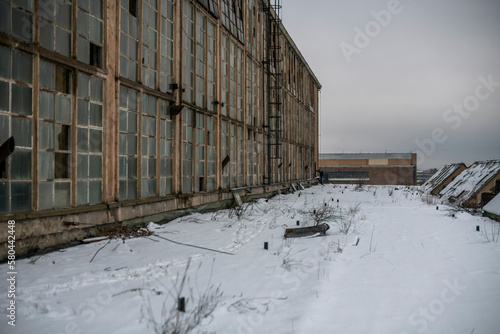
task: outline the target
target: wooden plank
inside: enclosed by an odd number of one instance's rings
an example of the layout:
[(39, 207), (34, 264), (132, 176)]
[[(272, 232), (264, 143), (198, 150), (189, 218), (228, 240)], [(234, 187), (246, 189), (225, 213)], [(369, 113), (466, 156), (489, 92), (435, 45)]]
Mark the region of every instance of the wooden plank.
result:
[(290, 228), (285, 230), (284, 238), (297, 237), (301, 237), (313, 235), (319, 233), (323, 233), (321, 234), (326, 235), (326, 231), (330, 228), (328, 224), (320, 224), (316, 226), (315, 226), (296, 228)]

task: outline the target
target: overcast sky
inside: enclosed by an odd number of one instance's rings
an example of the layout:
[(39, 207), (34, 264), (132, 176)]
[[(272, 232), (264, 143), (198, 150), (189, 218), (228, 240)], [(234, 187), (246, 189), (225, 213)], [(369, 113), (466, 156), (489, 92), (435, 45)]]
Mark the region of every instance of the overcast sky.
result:
[(468, 165), (479, 160), (500, 159), (500, 0), (310, 0), (282, 0), (284, 25), (322, 84), (320, 115), (320, 153), (418, 152), (419, 168), (439, 168), (448, 163), (463, 162)]

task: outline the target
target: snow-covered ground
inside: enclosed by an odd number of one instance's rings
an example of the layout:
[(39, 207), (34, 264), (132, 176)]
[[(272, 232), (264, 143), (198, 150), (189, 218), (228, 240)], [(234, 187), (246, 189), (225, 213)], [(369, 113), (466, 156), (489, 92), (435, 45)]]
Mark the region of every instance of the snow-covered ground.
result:
[[(75, 247), (17, 262), (16, 328), (9, 326), (5, 314), (0, 325), (0, 333), (152, 333), (166, 321), (182, 323), (183, 318), (210, 313), (193, 332), (238, 334), (243, 333), (435, 333), (496, 334), (500, 332), (500, 241), (495, 236), (496, 222), (462, 212), (455, 213), (445, 206), (425, 203), (416, 188), (394, 187), (365, 187), (361, 192), (353, 187), (318, 186), (247, 205), (240, 220), (229, 210), (214, 213), (190, 215), (162, 226), (150, 224), (157, 237), (104, 241)], [(288, 239), (283, 238), (285, 228), (312, 223), (308, 214), (326, 204), (345, 222), (350, 220), (357, 230), (347, 235), (340, 233), (338, 225), (331, 220), (328, 235)], [(0, 287), (0, 306), (6, 315), (8, 285), (5, 278)], [(171, 312), (182, 286), (181, 296), (186, 298), (186, 313)], [(4, 277), (8, 271), (6, 263), (0, 269)], [(192, 312), (195, 305), (200, 307), (198, 312)]]

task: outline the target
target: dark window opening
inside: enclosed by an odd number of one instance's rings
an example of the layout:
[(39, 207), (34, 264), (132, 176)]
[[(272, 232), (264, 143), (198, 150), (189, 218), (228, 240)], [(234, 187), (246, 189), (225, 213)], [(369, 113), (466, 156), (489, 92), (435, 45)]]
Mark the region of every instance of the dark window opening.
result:
[(92, 43), (90, 43), (90, 65), (100, 68), (102, 68), (102, 47), (94, 44)]
[(54, 175), (55, 179), (65, 179), (69, 178), (69, 156), (71, 155), (64, 153), (55, 153), (55, 164)]
[(138, 11), (137, 0), (129, 0), (129, 13), (135, 17), (138, 17)]
[(7, 177), (7, 171), (6, 164), (6, 160), (2, 161), (4, 162), (0, 162), (0, 179), (6, 179)]
[(498, 180), (496, 181), (495, 190), (495, 194), (499, 194), (500, 192), (500, 180)]
[(205, 184), (204, 179), (206, 178), (202, 177), (199, 177), (199, 191), (203, 192), (204, 190), (205, 192)]
[(69, 94), (71, 93), (71, 70), (69, 70), (63, 67), (57, 66), (56, 65), (56, 70), (55, 87), (57, 91), (62, 93)]

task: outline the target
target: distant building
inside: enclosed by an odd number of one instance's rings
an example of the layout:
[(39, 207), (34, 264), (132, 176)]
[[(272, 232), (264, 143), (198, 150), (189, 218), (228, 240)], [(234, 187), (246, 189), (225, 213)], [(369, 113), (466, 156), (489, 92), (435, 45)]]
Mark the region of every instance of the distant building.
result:
[(367, 154), (319, 154), (319, 168), (325, 172), (325, 182), (340, 184), (359, 184), (382, 185), (416, 185), (417, 165), (417, 155), (414, 153), (371, 153)]
[(500, 194), (497, 194), (495, 198), (490, 201), (483, 209), (483, 216), (488, 217), (497, 221), (500, 222)]
[(466, 207), (475, 208), (482, 208), (500, 192), (500, 160), (492, 160), (490, 161), (484, 161), (476, 162), (465, 170), (442, 190), (439, 195), (445, 200), (451, 203)]
[(438, 195), (441, 191), (443, 189), (464, 171), (468, 167), (463, 163), (455, 163), (446, 165), (437, 172), (422, 185), (423, 190), (432, 194), (433, 195)]
[(424, 184), (427, 180), (431, 178), (438, 170), (434, 168), (434, 169), (421, 170), (417, 170), (417, 184), (420, 185)]

